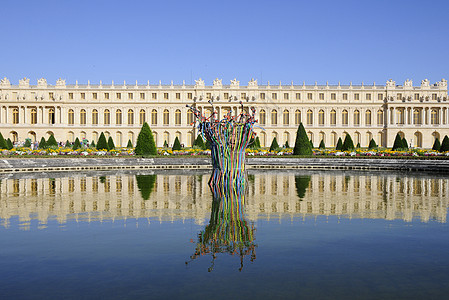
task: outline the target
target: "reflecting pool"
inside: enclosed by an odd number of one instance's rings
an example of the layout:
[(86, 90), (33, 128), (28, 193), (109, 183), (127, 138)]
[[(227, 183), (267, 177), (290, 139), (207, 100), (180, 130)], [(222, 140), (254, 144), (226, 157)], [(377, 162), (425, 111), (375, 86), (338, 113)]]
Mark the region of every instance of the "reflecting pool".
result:
[(0, 299), (27, 299), (172, 298), (196, 299), (210, 297), (216, 299), (237, 298), (316, 298), (401, 299), (446, 298), (449, 291), (449, 228), (447, 222), (449, 195), (449, 177), (417, 173), (323, 172), (249, 172), (244, 190), (225, 192), (211, 189), (208, 184), (210, 174), (202, 171), (156, 173), (116, 172), (14, 174), (0, 179)]

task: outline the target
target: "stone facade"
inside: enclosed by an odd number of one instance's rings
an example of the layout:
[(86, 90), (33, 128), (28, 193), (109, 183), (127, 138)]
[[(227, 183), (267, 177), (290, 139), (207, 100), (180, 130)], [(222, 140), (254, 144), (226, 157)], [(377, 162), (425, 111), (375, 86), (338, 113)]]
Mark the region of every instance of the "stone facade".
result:
[(432, 85), (424, 79), (419, 86), (413, 86), (411, 79), (398, 86), (392, 79), (384, 85), (339, 85), (296, 85), (292, 84), (258, 85), (257, 80), (252, 80), (244, 87), (235, 79), (225, 86), (220, 79), (213, 80), (213, 86), (207, 86), (203, 80), (196, 80), (194, 85), (163, 85), (159, 85), (120, 84), (79, 84), (69, 85), (61, 78), (52, 86), (43, 78), (39, 79), (36, 85), (30, 85), (30, 80), (26, 78), (20, 80), (18, 85), (12, 85), (6, 77), (0, 80), (0, 133), (14, 141), (24, 141), (27, 137), (36, 140), (53, 134), (58, 141), (73, 140), (77, 137), (91, 141), (98, 139), (101, 132), (113, 138), (116, 146), (126, 146), (128, 139), (135, 143), (142, 122), (148, 122), (155, 135), (157, 146), (162, 146), (166, 140), (170, 146), (177, 135), (184, 146), (190, 146), (198, 133), (195, 127), (193, 115), (185, 105), (194, 104), (207, 115), (211, 112), (210, 100), (221, 117), (229, 111), (240, 112), (240, 101), (246, 106), (255, 106), (259, 125), (254, 129), (260, 138), (262, 146), (269, 146), (273, 138), (277, 138), (279, 144), (293, 145), (299, 121), (303, 123), (315, 147), (323, 138), (327, 147), (334, 147), (338, 139), (349, 133), (356, 144), (366, 147), (372, 137), (380, 146), (391, 147), (398, 131), (414, 147), (431, 148), (435, 138), (442, 138), (449, 133), (449, 118), (447, 81), (443, 79)]

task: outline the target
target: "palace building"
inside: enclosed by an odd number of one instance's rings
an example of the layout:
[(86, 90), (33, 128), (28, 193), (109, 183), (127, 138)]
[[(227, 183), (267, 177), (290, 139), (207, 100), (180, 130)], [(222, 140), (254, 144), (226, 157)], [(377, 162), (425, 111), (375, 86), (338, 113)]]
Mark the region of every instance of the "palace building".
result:
[(0, 132), (5, 136), (18, 143), (28, 138), (35, 141), (53, 134), (58, 141), (73, 141), (77, 137), (91, 141), (97, 140), (101, 132), (112, 137), (117, 146), (125, 146), (130, 139), (134, 145), (142, 124), (147, 121), (153, 132), (158, 146), (162, 146), (166, 140), (171, 146), (176, 136), (184, 146), (190, 146), (198, 133), (193, 114), (185, 104), (194, 105), (209, 117), (213, 109), (222, 117), (229, 112), (240, 113), (241, 101), (246, 108), (255, 107), (258, 121), (255, 130), (263, 146), (269, 146), (273, 138), (277, 138), (279, 144), (293, 144), (298, 126), (301, 121), (315, 147), (323, 139), (327, 147), (334, 147), (339, 137), (350, 134), (354, 142), (365, 148), (373, 137), (379, 146), (391, 147), (397, 132), (413, 147), (431, 148), (435, 139), (449, 134), (449, 118), (447, 81), (443, 79), (433, 85), (426, 79), (415, 87), (410, 79), (401, 85), (392, 80), (387, 81), (385, 85), (339, 85), (296, 85), (292, 84), (286, 85), (258, 85), (257, 80), (252, 80), (244, 87), (235, 79), (228, 85), (223, 85), (222, 80), (216, 79), (211, 86), (206, 86), (203, 80), (196, 80), (194, 85), (174, 85), (126, 84), (89, 84), (66, 84), (65, 80), (59, 79), (55, 85), (49, 85), (45, 79), (39, 79), (36, 85), (30, 85), (30, 80), (26, 78), (19, 80), (19, 85), (12, 85), (6, 77), (0, 80)]

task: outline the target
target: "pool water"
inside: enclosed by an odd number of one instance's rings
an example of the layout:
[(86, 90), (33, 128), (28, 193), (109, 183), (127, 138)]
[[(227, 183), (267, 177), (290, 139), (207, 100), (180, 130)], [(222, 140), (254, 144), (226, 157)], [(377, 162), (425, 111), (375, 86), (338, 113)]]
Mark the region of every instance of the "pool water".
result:
[[(212, 298), (267, 299), (272, 298), (303, 299), (433, 299), (446, 298), (449, 291), (449, 229), (447, 223), (449, 195), (449, 177), (408, 173), (319, 172), (265, 172), (249, 174), (245, 193), (232, 199), (240, 204), (227, 212), (208, 185), (209, 173), (138, 173), (119, 173), (38, 174), (14, 175), (0, 180), (0, 299), (123, 299), (174, 298), (191, 299)], [(210, 240), (207, 233), (215, 234)]]

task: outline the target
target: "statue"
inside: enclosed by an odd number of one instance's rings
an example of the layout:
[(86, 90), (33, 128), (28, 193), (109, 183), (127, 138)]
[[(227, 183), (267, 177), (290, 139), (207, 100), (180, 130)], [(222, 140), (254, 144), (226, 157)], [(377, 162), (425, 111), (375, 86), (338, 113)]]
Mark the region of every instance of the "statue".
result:
[(41, 78), (37, 80), (37, 85), (40, 86), (47, 86), (47, 80), (43, 78)]
[(204, 88), (205, 86), (204, 79), (203, 81), (200, 77), (198, 80), (195, 80), (195, 88)]
[(386, 83), (386, 87), (395, 87), (396, 85), (395, 81), (394, 81), (391, 79), (389, 79)]
[(213, 82), (213, 87), (220, 88), (222, 88), (222, 79), (220, 79), (216, 78)]
[(443, 79), (440, 79), (442, 80), (438, 82), (437, 85), (439, 87), (443, 87), (443, 88), (447, 87), (447, 79), (446, 81), (443, 77)]
[(248, 87), (256, 87), (258, 86), (257, 79), (256, 80), (252, 78), (248, 83)]
[(404, 82), (404, 87), (413, 87), (413, 83), (412, 80), (408, 79)]
[(25, 77), (24, 78), (19, 80), (19, 87), (28, 87), (29, 85), (30, 79), (29, 79)]
[(61, 78), (59, 78), (56, 82), (56, 86), (60, 87), (64, 87), (66, 85), (66, 81)]
[(421, 81), (421, 87), (430, 87), (430, 83), (428, 79), (425, 79)]
[(230, 81), (230, 86), (233, 87), (239, 87), (239, 81), (235, 80), (237, 79), (235, 77), (234, 79)]
[(8, 78), (4, 77), (4, 78), (0, 80), (0, 85), (5, 86), (10, 86), (10, 82)]

